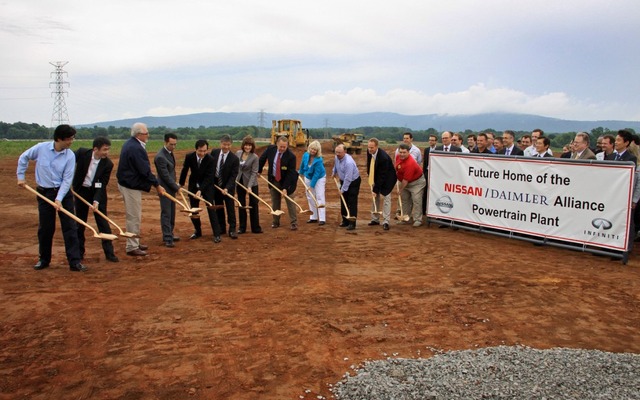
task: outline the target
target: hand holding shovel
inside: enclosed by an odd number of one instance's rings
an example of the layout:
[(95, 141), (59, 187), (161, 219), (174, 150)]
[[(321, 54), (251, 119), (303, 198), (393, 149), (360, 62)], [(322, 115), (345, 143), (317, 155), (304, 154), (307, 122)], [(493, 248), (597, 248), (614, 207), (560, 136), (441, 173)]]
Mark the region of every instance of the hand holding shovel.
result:
[(302, 214), (312, 215), (314, 213), (313, 212), (309, 210), (305, 210), (296, 202), (291, 197), (286, 194), (272, 183), (267, 180), (269, 179), (267, 179), (261, 175), (257, 175), (264, 180), (272, 187), (279, 192), (287, 199), (290, 201), (300, 209), (299, 213)]
[(214, 187), (220, 191), (224, 195), (234, 200), (237, 204), (239, 208), (246, 209), (250, 209), (253, 207), (249, 206), (243, 206), (238, 199), (237, 199), (232, 195), (230, 194), (225, 190), (214, 184)]
[(267, 206), (270, 211), (270, 214), (278, 216), (284, 214), (284, 211), (280, 210), (273, 210), (273, 208), (264, 200), (248, 188), (241, 184), (240, 182), (236, 181), (236, 184), (241, 187), (248, 193), (252, 196), (254, 197)]
[(309, 187), (301, 176), (298, 177), (302, 184), (304, 185), (305, 189), (310, 195), (316, 206), (316, 208), (325, 208), (325, 206), (323, 203), (322, 205), (318, 204), (318, 202), (313, 192), (310, 187)]
[(350, 215), (350, 211), (348, 206), (341, 191), (341, 187), (339, 182), (334, 175), (333, 179), (339, 192), (341, 200), (346, 210), (347, 214), (347, 215), (343, 217), (349, 221), (356, 221), (356, 217)]

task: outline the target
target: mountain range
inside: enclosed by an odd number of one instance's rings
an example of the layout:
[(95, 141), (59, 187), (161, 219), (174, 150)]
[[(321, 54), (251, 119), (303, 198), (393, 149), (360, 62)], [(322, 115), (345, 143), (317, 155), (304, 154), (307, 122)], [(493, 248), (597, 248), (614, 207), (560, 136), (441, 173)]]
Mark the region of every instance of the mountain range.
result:
[(479, 131), (492, 128), (499, 131), (510, 129), (516, 131), (530, 131), (538, 127), (548, 133), (556, 133), (586, 131), (600, 127), (616, 130), (632, 127), (636, 132), (640, 131), (640, 121), (603, 120), (585, 121), (559, 119), (527, 114), (501, 113), (490, 113), (471, 115), (440, 115), (436, 114), (418, 115), (408, 115), (386, 112), (351, 114), (330, 113), (326, 114), (280, 114), (248, 112), (227, 113), (218, 112), (158, 117), (147, 116), (138, 118), (99, 122), (81, 125), (86, 127), (101, 126), (129, 127), (136, 122), (144, 122), (150, 127), (164, 126), (172, 129), (184, 127), (237, 126), (263, 126), (270, 129), (271, 120), (288, 119), (300, 119), (304, 128), (330, 128), (353, 129), (363, 127), (402, 127), (413, 130), (424, 130), (433, 128), (440, 132), (445, 130), (456, 131), (472, 130)]

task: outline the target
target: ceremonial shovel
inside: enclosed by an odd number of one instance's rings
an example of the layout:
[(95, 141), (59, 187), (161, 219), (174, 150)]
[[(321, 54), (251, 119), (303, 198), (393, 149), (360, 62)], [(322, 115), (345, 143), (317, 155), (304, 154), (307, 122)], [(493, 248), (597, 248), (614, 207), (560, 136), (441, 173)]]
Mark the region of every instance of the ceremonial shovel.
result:
[(289, 196), (279, 189), (267, 179), (261, 175), (257, 175), (261, 178), (266, 181), (269, 185), (282, 194), (285, 198), (289, 200), (300, 209), (299, 213), (302, 214), (311, 215), (314, 213), (313, 212), (309, 210), (305, 210)]
[(237, 199), (232, 195), (226, 192), (224, 192), (224, 190), (218, 186), (214, 184), (214, 187), (217, 189), (226, 196), (231, 198), (232, 199), (237, 203), (239, 208), (246, 209), (250, 209), (253, 207), (249, 206), (243, 206), (238, 199)]
[(300, 181), (301, 181), (304, 186), (306, 190), (311, 196), (316, 206), (316, 208), (325, 208), (325, 204), (319, 205), (317, 200), (311, 189), (305, 182), (303, 178), (299, 176)]
[(349, 221), (355, 221), (358, 219), (355, 217), (350, 215), (349, 207), (348, 206), (342, 194), (339, 181), (334, 176), (333, 179), (336, 184), (337, 189), (338, 189), (341, 200), (347, 212), (347, 215), (343, 217)]
[(254, 193), (248, 188), (243, 185), (239, 182), (236, 182), (236, 184), (244, 189), (248, 193), (263, 203), (269, 208), (270, 212), (270, 214), (278, 216), (284, 214), (284, 211), (280, 210), (273, 210), (273, 208), (264, 200)]
[[(398, 202), (400, 210), (400, 215), (396, 216), (396, 219), (400, 220), (405, 222), (410, 220), (410, 216), (406, 215), (404, 215), (403, 209), (400, 192), (398, 190)], [(397, 187), (398, 187), (399, 190), (399, 184)]]
[(196, 194), (189, 191), (187, 189), (181, 188), (181, 190), (194, 198), (204, 202), (207, 206), (207, 208), (212, 209), (220, 209), (224, 207), (225, 206), (219, 205), (215, 205), (202, 197), (197, 195)]
[[(92, 236), (105, 240), (114, 240), (118, 238), (118, 236), (113, 234), (102, 233), (98, 233), (94, 228), (85, 222), (69, 211), (62, 207), (59, 211), (61, 211), (73, 219), (78, 223), (83, 225), (91, 230), (95, 234)], [(23, 187), (35, 194), (55, 208), (56, 206), (55, 202), (52, 201), (35, 190), (29, 186), (25, 184)]]
[(203, 210), (200, 208), (190, 208), (186, 205), (182, 203), (177, 199), (176, 198), (165, 191), (164, 190), (163, 195), (168, 198), (175, 203), (179, 205), (184, 209), (179, 211), (192, 214), (196, 214)]
[(131, 232), (125, 232), (114, 222), (98, 209), (93, 207), (88, 201), (78, 194), (72, 189), (70, 189), (74, 196), (75, 196), (88, 206), (93, 209), (93, 211), (99, 215), (119, 230), (119, 235), (124, 237), (133, 238), (137, 238), (140, 236)]
[(376, 195), (373, 191), (373, 189), (371, 185), (370, 184), (370, 188), (371, 190), (374, 210), (373, 210), (372, 214), (379, 215), (383, 214), (382, 213), (382, 212), (377, 210), (376, 199)]

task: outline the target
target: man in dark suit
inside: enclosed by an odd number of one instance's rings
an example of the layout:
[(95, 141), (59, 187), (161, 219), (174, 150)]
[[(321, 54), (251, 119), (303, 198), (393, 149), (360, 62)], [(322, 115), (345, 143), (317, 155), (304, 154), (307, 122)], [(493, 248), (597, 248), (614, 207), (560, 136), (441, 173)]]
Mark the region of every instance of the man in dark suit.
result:
[[(171, 132), (164, 135), (164, 144), (163, 148), (159, 150), (154, 159), (154, 162), (158, 176), (158, 182), (168, 194), (175, 197), (181, 186), (176, 182), (175, 163), (175, 158), (173, 153), (177, 144), (177, 136)], [(160, 199), (161, 212), (160, 219), (164, 245), (171, 248), (175, 246), (174, 242), (180, 241), (180, 238), (174, 235), (176, 208), (176, 204), (168, 198), (163, 196)]]
[(463, 150), (459, 147), (455, 146), (451, 144), (452, 133), (448, 131), (446, 131), (442, 133), (441, 137), (442, 145), (436, 146), (435, 150), (445, 151), (456, 152), (460, 152)]
[[(275, 145), (270, 145), (260, 156), (258, 169), (259, 173), (263, 170), (265, 163), (268, 163), (268, 180), (284, 193), (291, 197), (297, 186), (298, 174), (296, 167), (296, 157), (294, 153), (288, 149), (288, 141), (286, 136), (279, 136)], [(297, 210), (295, 205), (287, 199), (286, 202), (291, 225), (291, 230), (297, 230)], [(270, 191), (272, 203), (272, 208), (275, 210), (280, 210), (282, 198), (281, 193), (270, 186)], [(280, 216), (273, 215), (272, 229), (280, 227)]]
[(547, 136), (543, 136), (536, 139), (535, 148), (536, 149), (534, 154), (532, 154), (532, 157), (536, 157), (540, 158), (549, 157), (553, 158), (553, 155), (548, 151), (550, 146), (550, 140)]
[[(75, 152), (76, 158), (76, 166), (72, 186), (75, 193), (91, 204), (93, 208), (107, 215), (107, 196), (106, 192), (113, 166), (113, 162), (108, 157), (111, 144), (110, 139), (103, 137), (96, 137), (93, 142), (92, 149), (80, 148)], [(75, 198), (75, 215), (86, 222), (88, 218), (89, 206), (80, 199)], [(102, 247), (107, 260), (113, 262), (120, 261), (115, 255), (112, 241), (102, 239)], [(95, 220), (100, 233), (112, 234), (109, 222), (99, 215), (94, 213)], [(78, 224), (77, 231), (81, 258), (84, 258), (85, 250), (85, 225)]]
[[(376, 209), (380, 211), (380, 199), (383, 198), (382, 213), (384, 230), (389, 230), (390, 226), (391, 204), (391, 193), (397, 181), (394, 164), (390, 156), (383, 150), (379, 148), (379, 141), (375, 137), (368, 140), (367, 167), (368, 181), (371, 188), (372, 198)], [(371, 220), (368, 225), (371, 226), (380, 225), (380, 214), (372, 214)]]
[(615, 151), (605, 159), (609, 160), (622, 161), (629, 161), (633, 162), (637, 165), (637, 157), (629, 152), (628, 148), (633, 140), (633, 135), (629, 131), (625, 130), (620, 130), (617, 135), (615, 141), (614, 145)]
[(229, 225), (228, 235), (233, 239), (237, 239), (236, 225), (235, 204), (234, 200), (229, 196), (234, 196), (236, 185), (236, 179), (239, 169), (239, 159), (231, 150), (232, 140), (229, 135), (223, 135), (220, 141), (220, 148), (212, 150), (211, 154), (215, 166), (216, 166), (214, 183), (221, 189), (215, 189), (214, 194), (215, 204), (225, 204), (224, 208), (216, 210), (218, 222), (221, 228), (221, 233), (224, 234), (226, 230), (225, 208)]
[[(424, 152), (423, 163), (423, 171), (426, 183), (425, 189), (423, 193), (422, 209), (423, 215), (425, 215), (427, 206), (428, 186), (428, 173), (429, 159), (429, 155), (431, 151), (436, 149), (437, 145), (437, 141), (438, 139), (436, 134), (430, 134), (428, 142), (429, 146), (425, 148)], [(395, 169), (394, 172), (395, 175)]]
[[(202, 197), (202, 178), (206, 169), (205, 161), (212, 162), (212, 158), (208, 153), (208, 143), (205, 139), (196, 140), (195, 147), (195, 151), (191, 152), (186, 155), (179, 179), (179, 186), (184, 187), (187, 182), (187, 176), (191, 170), (189, 177), (187, 188), (188, 191)], [(192, 218), (191, 220), (194, 227), (194, 232), (189, 239), (199, 239), (202, 235), (201, 223), (200, 218)], [(191, 196), (189, 198), (191, 208), (198, 208), (200, 205), (200, 200)], [(208, 160), (204, 160), (207, 155)]]
[(498, 154), (509, 155), (514, 155), (523, 156), (524, 154), (523, 150), (516, 146), (515, 141), (515, 132), (511, 130), (505, 130), (502, 135), (504, 147)]

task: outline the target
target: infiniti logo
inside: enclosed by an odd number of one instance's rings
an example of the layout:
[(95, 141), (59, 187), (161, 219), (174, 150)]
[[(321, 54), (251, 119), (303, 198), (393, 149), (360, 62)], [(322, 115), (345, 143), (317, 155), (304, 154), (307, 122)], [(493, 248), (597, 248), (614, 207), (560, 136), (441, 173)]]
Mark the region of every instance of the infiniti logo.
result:
[(436, 200), (435, 204), (442, 213), (446, 214), (450, 212), (453, 207), (453, 203), (451, 198), (447, 195), (445, 195)]
[(591, 223), (594, 228), (599, 229), (608, 230), (612, 228), (612, 224), (609, 220), (601, 218), (594, 218)]

